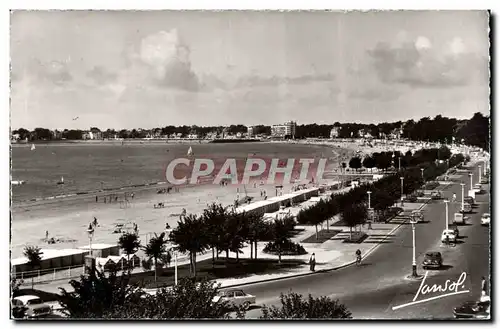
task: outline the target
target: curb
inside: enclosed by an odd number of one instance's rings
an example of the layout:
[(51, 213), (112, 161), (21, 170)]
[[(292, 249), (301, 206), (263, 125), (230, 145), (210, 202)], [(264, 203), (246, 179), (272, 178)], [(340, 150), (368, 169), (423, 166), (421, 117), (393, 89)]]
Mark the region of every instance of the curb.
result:
[[(225, 286), (221, 286), (221, 289), (246, 286), (249, 285), (257, 284), (290, 279), (312, 275), (316, 274), (325, 273), (345, 268), (356, 263), (356, 261), (352, 261), (335, 267), (311, 272), (296, 274), (284, 277), (274, 278), (244, 283), (236, 284)], [(366, 258), (378, 247), (393, 233), (401, 227), (408, 220), (405, 220), (398, 225), (393, 229), (377, 244), (372, 247), (362, 256), (362, 261)], [(430, 199), (421, 205), (418, 209), (420, 210), (433, 200)]]

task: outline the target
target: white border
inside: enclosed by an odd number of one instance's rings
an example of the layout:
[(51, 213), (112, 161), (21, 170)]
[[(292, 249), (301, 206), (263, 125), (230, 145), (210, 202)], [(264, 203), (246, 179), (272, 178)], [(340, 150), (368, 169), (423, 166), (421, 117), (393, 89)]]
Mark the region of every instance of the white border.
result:
[[(8, 9), (234, 9), (241, 10), (245, 9), (260, 10), (265, 9), (286, 10), (297, 9), (308, 10), (313, 9), (322, 10), (327, 9), (348, 10), (389, 9), (491, 9), (495, 12), (500, 2), (480, 0), (470, 1), (441, 1), (431, 0), (407, 1), (376, 1), (344, 0), (334, 1), (310, 0), (306, 1), (286, 0), (276, 1), (262, 0), (214, 1), (191, 0), (175, 1), (161, 1), (143, 0), (139, 1), (123, 0), (103, 0), (70, 1), (53, 1), (20, 0), (2, 2), (0, 37), (2, 41), (1, 57), (2, 89), (0, 96), (2, 107), (1, 113), (4, 119), (0, 121), (3, 138), (0, 143), (0, 149), (4, 160), (0, 163), (1, 208), (5, 225), (4, 234), (6, 242), (2, 250), (5, 260), (9, 259), (9, 187), (10, 164), (6, 159), (10, 159), (9, 142), (10, 127), (9, 106), (9, 14)], [(8, 302), (9, 290), (8, 265), (3, 267), (1, 284), (2, 290), (1, 307), (3, 328), (14, 326), (13, 322), (9, 320), (9, 309)], [(92, 323), (91, 325), (97, 327), (122, 327), (124, 323)], [(386, 323), (368, 322), (354, 324), (358, 326), (383, 327)], [(417, 323), (416, 327), (441, 326), (445, 323)], [(128, 324), (135, 327), (142, 327), (148, 325), (147, 322)], [(184, 322), (180, 324), (184, 327), (193, 327), (199, 324)], [(45, 328), (49, 327), (49, 323), (36, 325)], [(248, 325), (248, 323), (233, 323), (229, 325)], [(499, 204), (499, 197), (498, 193), (494, 203)], [(499, 224), (497, 224), (495, 233), (498, 237)], [(277, 323), (272, 326), (279, 325), (284, 326), (288, 323)], [(310, 326), (310, 323), (304, 323), (302, 327)], [(65, 327), (75, 323), (61, 324)], [(163, 325), (171, 326), (176, 324), (168, 323)], [(267, 327), (272, 324), (259, 324)], [(335, 326), (344, 325), (337, 322)], [(497, 314), (497, 306), (493, 312)], [(492, 274), (497, 272), (492, 268)], [(495, 222), (496, 212), (493, 216)], [(82, 325), (88, 325), (88, 321)], [(500, 122), (495, 122), (498, 126)]]

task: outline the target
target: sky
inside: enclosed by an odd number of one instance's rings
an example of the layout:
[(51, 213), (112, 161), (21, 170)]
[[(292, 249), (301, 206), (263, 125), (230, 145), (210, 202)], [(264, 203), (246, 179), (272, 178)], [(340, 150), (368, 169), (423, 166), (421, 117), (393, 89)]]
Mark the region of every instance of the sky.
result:
[(88, 129), (92, 127), (122, 129), (163, 127), (169, 125), (189, 125), (276, 124), (291, 120), (304, 123), (332, 124), (336, 122), (380, 123), (440, 115), (458, 118), (470, 118), (476, 111), (489, 115), (489, 63), (488, 14), (484, 11), (373, 11), (369, 12), (239, 11), (14, 11), (11, 15), (11, 128)]

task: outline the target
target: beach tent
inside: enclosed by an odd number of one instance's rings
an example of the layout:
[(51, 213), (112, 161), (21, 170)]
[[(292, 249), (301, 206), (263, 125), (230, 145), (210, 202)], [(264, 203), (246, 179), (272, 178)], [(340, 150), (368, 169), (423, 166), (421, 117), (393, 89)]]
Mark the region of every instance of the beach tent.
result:
[(116, 263), (112, 260), (108, 258), (102, 258), (98, 257), (100, 258), (96, 258), (96, 266), (101, 267), (102, 267), (104, 271), (109, 271), (113, 270), (116, 265)]
[(106, 258), (114, 262), (119, 270), (126, 268), (127, 262), (127, 258), (122, 256), (109, 256)]
[[(132, 268), (141, 266), (140, 265), (140, 258), (135, 254), (131, 254), (129, 257), (129, 266)], [(123, 254), (119, 256), (124, 259), (125, 263), (127, 259), (127, 255), (125, 254)]]

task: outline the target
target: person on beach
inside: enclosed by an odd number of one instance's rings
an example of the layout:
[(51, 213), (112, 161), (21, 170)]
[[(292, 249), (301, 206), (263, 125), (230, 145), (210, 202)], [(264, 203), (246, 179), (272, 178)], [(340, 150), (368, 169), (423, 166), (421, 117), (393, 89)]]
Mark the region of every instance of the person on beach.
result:
[(170, 225), (167, 223), (165, 225), (165, 229), (167, 230), (171, 229)]
[(309, 261), (310, 269), (310, 270), (314, 272), (315, 270), (316, 261), (315, 258), (315, 253), (312, 253), (312, 254)]
[(98, 196), (95, 197), (96, 203), (98, 203)]
[(47, 240), (48, 242), (49, 237), (49, 233), (47, 229), (45, 235), (46, 242)]

